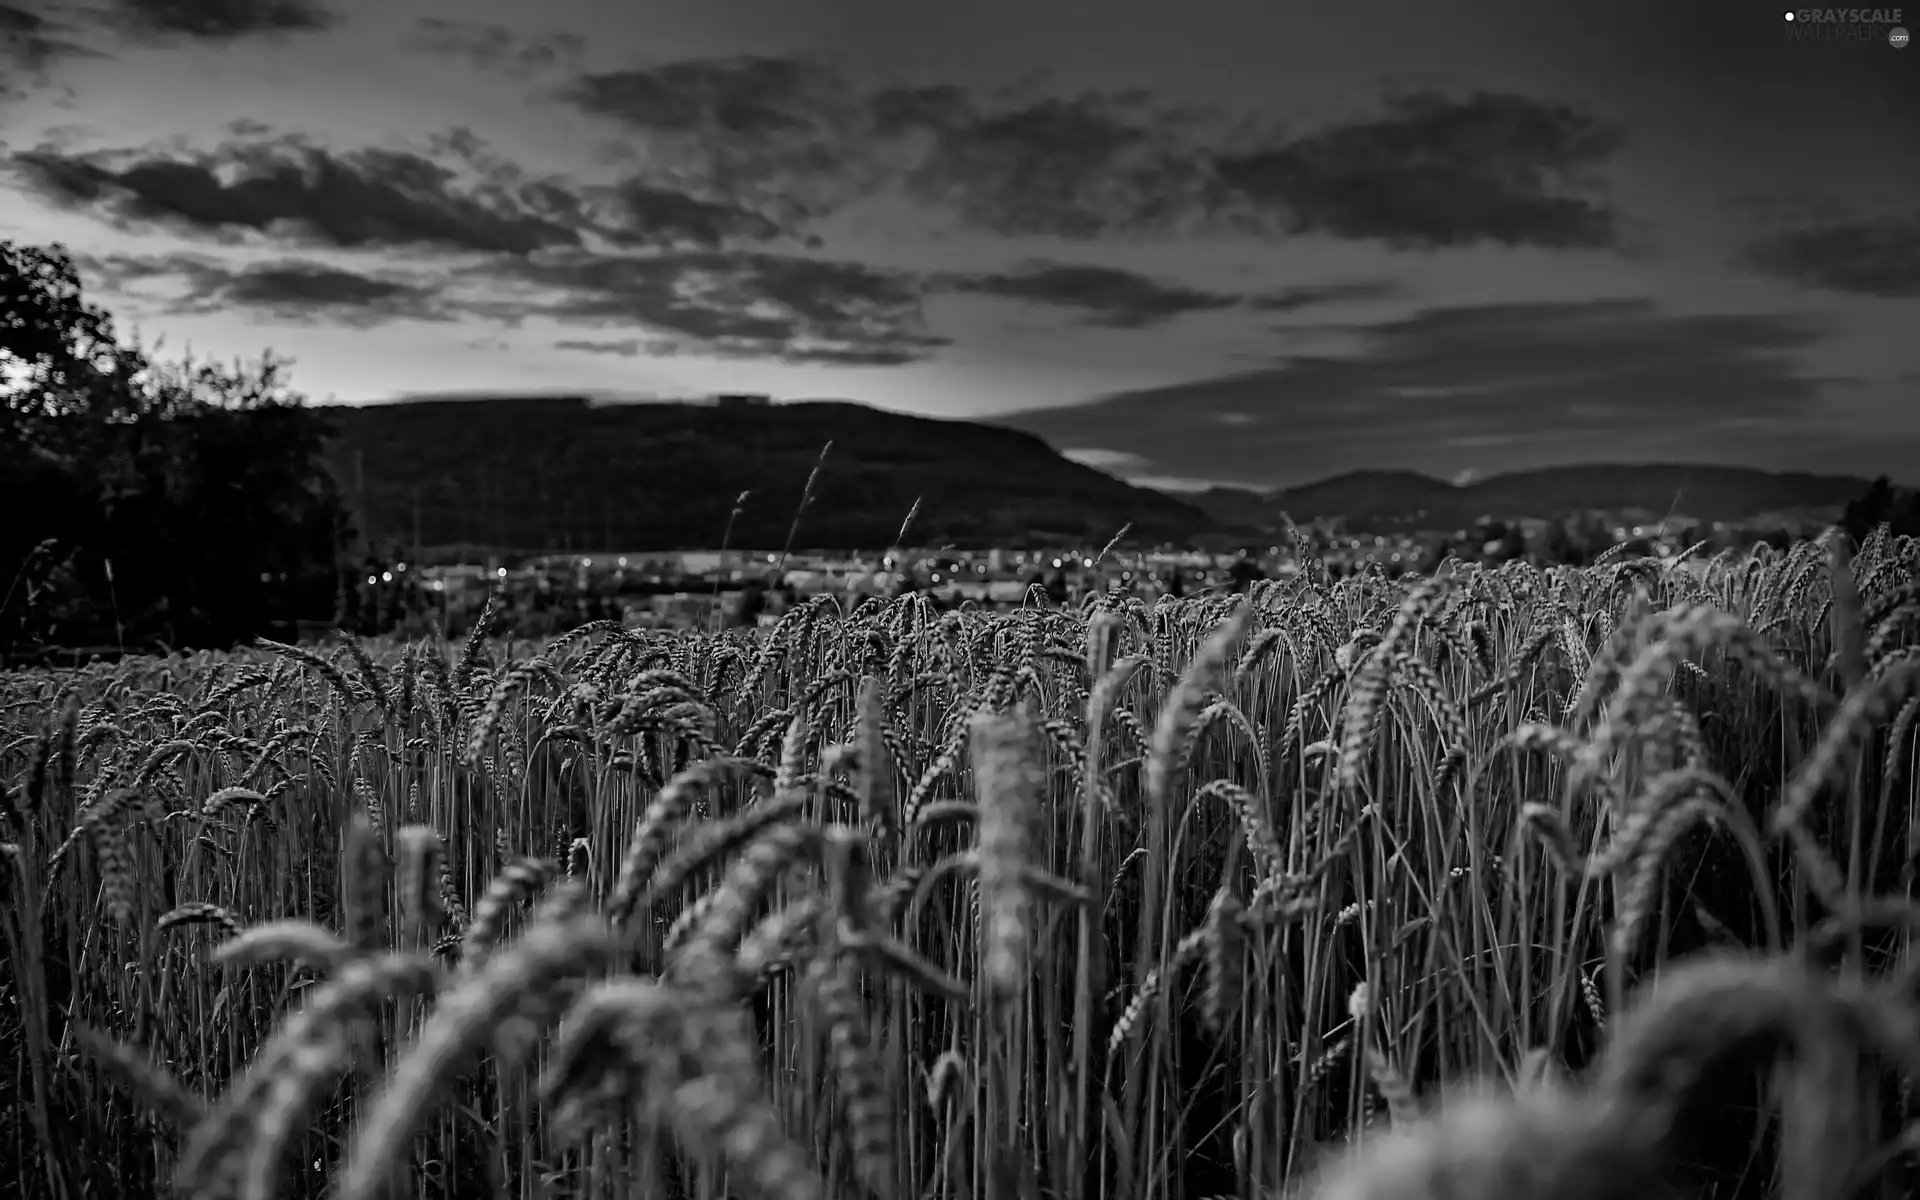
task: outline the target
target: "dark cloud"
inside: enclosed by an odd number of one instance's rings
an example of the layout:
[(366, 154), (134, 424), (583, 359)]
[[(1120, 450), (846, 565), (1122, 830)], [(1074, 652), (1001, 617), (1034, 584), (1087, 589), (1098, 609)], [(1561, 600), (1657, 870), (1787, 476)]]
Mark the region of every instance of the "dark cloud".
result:
[(928, 153), (905, 177), (906, 191), (921, 201), (952, 206), (968, 223), (1000, 234), (1085, 238), (1122, 233), (1166, 232), (1204, 217), (1214, 185), (1192, 140), (1193, 132), (1171, 113), (1144, 109), (1131, 97), (1090, 94), (1070, 99), (1049, 99), (984, 113), (965, 108), (939, 113)]
[(253, 35), (309, 32), (327, 28), (333, 23), (333, 17), (326, 7), (311, 0), (117, 0), (118, 14), (135, 31), (150, 34), (177, 35), (210, 40), (230, 40)]
[(554, 70), (576, 70), (583, 48), (583, 39), (570, 33), (529, 38), (497, 25), (446, 18), (423, 18), (416, 20), (401, 44), (412, 53), (462, 59), (492, 73), (527, 78)]
[(539, 213), (537, 187), (520, 194), (499, 186), (463, 187), (452, 170), (415, 153), (375, 149), (339, 154), (290, 141), (227, 147), (216, 153), (177, 158), (157, 155), (65, 155), (46, 148), (14, 155), (13, 166), (24, 185), (53, 201), (106, 214), (129, 226), (168, 225), (206, 234), (268, 233), (313, 244), (348, 248), (411, 245), (460, 250), (517, 253), (578, 242), (578, 232)]
[(117, 291), (153, 281), (178, 281), (186, 293), (166, 305), (171, 313), (198, 314), (242, 310), (284, 321), (341, 325), (364, 328), (404, 319), (444, 319), (446, 315), (434, 287), (366, 274), (306, 260), (284, 260), (237, 267), (189, 254), (156, 257), (112, 256), (87, 260), (87, 273)]
[(1488, 92), (1457, 99), (1426, 90), (1389, 97), (1383, 112), (1291, 137), (1253, 118), (1167, 104), (1140, 90), (1048, 97), (1017, 88), (991, 94), (945, 85), (863, 89), (825, 65), (799, 59), (754, 57), (691, 61), (577, 77), (560, 96), (584, 112), (616, 121), (641, 140), (625, 154), (648, 177), (676, 190), (724, 199), (792, 227), (886, 188), (955, 215), (974, 228), (1010, 236), (1096, 237), (1205, 230), (1320, 234), (1426, 248), (1486, 243), (1556, 247), (1603, 247), (1619, 241), (1618, 219), (1598, 194), (1598, 174), (1622, 144), (1619, 129), (1568, 105)]
[(228, 281), (211, 299), (212, 305), (246, 307), (281, 315), (354, 324), (370, 324), (403, 317), (419, 319), (436, 316), (434, 290), (379, 278), (318, 264), (298, 261), (251, 268)]
[(867, 97), (865, 107), (874, 124), (874, 132), (887, 139), (916, 135), (923, 132), (957, 128), (978, 118), (974, 100), (966, 89), (946, 84), (882, 87)]
[(679, 191), (631, 181), (612, 189), (611, 197), (625, 220), (622, 227), (609, 230), (611, 240), (624, 245), (665, 245), (688, 244), (699, 248), (716, 249), (725, 244), (744, 240), (767, 241), (783, 237), (787, 231), (778, 223), (764, 214), (724, 202), (704, 199)]
[(877, 187), (883, 179), (873, 144), (864, 138), (859, 96), (835, 70), (801, 59), (743, 56), (671, 62), (657, 67), (581, 75), (560, 91), (560, 99), (584, 112), (612, 120), (644, 140), (621, 148), (617, 156), (635, 167), (636, 182), (763, 214), (787, 228), (830, 214)]
[(1404, 293), (1401, 285), (1387, 281), (1353, 281), (1320, 285), (1310, 285), (1285, 288), (1249, 298), (1248, 305), (1258, 311), (1277, 313), (1293, 312), (1326, 305), (1398, 298)]
[(765, 242), (788, 237), (789, 229), (771, 216), (740, 204), (633, 179), (609, 186), (582, 186), (563, 179), (534, 176), (499, 156), (468, 130), (456, 129), (432, 140), (423, 151), (373, 148), (337, 153), (294, 138), (266, 138), (252, 125), (234, 131), (236, 140), (214, 152), (192, 155), (154, 150), (78, 155), (43, 148), (14, 155), (12, 169), (25, 188), (59, 204), (93, 211), (130, 227), (165, 225), (207, 235), (231, 237), (250, 231), (317, 246), (352, 248), (380, 245), (513, 254), (581, 244), (590, 235), (622, 247), (714, 249), (737, 242)]
[(901, 366), (924, 360), (932, 348), (946, 344), (945, 339), (925, 338), (915, 342), (892, 345), (877, 344), (869, 346), (851, 345), (794, 346), (783, 353), (783, 360), (795, 364), (867, 367)]
[(564, 92), (565, 98), (583, 110), (618, 119), (630, 125), (658, 132), (703, 136), (717, 133), (740, 141), (771, 143), (826, 129), (850, 116), (848, 88), (840, 75), (824, 65), (793, 58), (743, 56), (734, 58), (685, 60), (648, 68), (582, 75)]
[(1514, 95), (1481, 93), (1459, 101), (1427, 91), (1392, 98), (1383, 117), (1338, 125), (1260, 152), (1220, 156), (1213, 167), (1234, 203), (1277, 218), (1289, 231), (1379, 240), (1402, 247), (1450, 247), (1486, 242), (1568, 248), (1608, 246), (1620, 236), (1610, 209), (1580, 192), (1592, 186), (1591, 172), (1620, 149), (1620, 131), (1576, 109)]
[(1766, 235), (1749, 246), (1743, 256), (1746, 266), (1810, 288), (1882, 298), (1920, 298), (1920, 210), (1911, 213), (1867, 218), (1833, 217), (1807, 226)]
[(656, 67), (586, 75), (562, 92), (562, 98), (588, 113), (612, 119), (647, 139), (635, 157), (653, 160), (675, 187), (715, 186), (764, 208), (775, 196), (789, 199), (794, 217), (820, 216), (886, 186), (924, 203), (950, 209), (975, 226), (1000, 233), (1086, 237), (1126, 230), (1164, 229), (1195, 216), (1207, 185), (1193, 142), (1194, 118), (1184, 110), (1153, 106), (1143, 93), (1091, 93), (1070, 99), (978, 93), (950, 85), (863, 89), (825, 64), (794, 58), (740, 57), (676, 62)]
[[(927, 330), (919, 289), (913, 278), (855, 263), (755, 252), (681, 252), (639, 256), (578, 254), (514, 261), (477, 268), (466, 277), (488, 293), (487, 312), (519, 318), (535, 316), (569, 324), (634, 330), (632, 353), (661, 354), (684, 353), (787, 361), (897, 365), (921, 360), (947, 342)], [(568, 348), (624, 354), (624, 339), (573, 339)]]
[(1820, 338), (1824, 331), (1798, 318), (1749, 315), (1670, 316), (1644, 300), (1433, 309), (1363, 329), (1367, 347), (1353, 357), (1301, 356), (1269, 369), (1111, 397), (1092, 403), (995, 419), (1047, 437), (1062, 448), (1100, 451), (1139, 474), (1268, 483), (1292, 482), (1361, 467), (1414, 468), (1443, 476), (1494, 459), (1509, 468), (1565, 461), (1674, 457), (1674, 446), (1730, 448), (1747, 441), (1776, 456), (1793, 454), (1792, 430), (1816, 402), (1824, 382), (1797, 373), (1792, 356)]
[(647, 352), (647, 342), (639, 338), (629, 338), (609, 341), (588, 339), (562, 339), (555, 342), (554, 347), (558, 349), (590, 354), (624, 357), (635, 357)]
[(946, 342), (927, 331), (919, 277), (842, 261), (737, 247), (784, 237), (783, 228), (762, 213), (633, 179), (611, 187), (577, 187), (563, 180), (530, 177), (465, 130), (453, 130), (419, 152), (398, 150), (331, 151), (291, 139), (242, 141), (203, 155), (145, 152), (75, 155), (44, 147), (14, 156), (13, 171), (25, 188), (57, 203), (97, 213), (132, 228), (168, 227), (235, 242), (248, 235), (327, 250), (441, 249), (478, 255), (440, 276), (451, 291), (437, 295), (418, 284), (300, 262), (233, 275), (201, 259), (175, 259), (168, 269), (185, 279), (198, 305), (224, 303), (305, 318), (361, 322), (452, 313), (511, 324), (531, 317), (614, 330), (641, 339), (648, 354), (691, 353), (800, 362), (885, 365), (919, 361)]
[[(749, 206), (749, 200), (727, 194), (726, 188), (685, 179), (686, 187), (661, 184), (657, 174), (628, 177), (613, 185), (578, 186), (558, 180), (529, 178), (521, 168), (499, 156), (470, 130), (456, 129), (432, 141), (431, 155), (455, 159), (468, 171), (487, 181), (499, 193), (512, 195), (538, 214), (582, 232), (591, 232), (622, 248), (713, 249), (741, 241), (766, 242), (791, 237), (801, 241), (814, 240), (769, 213)], [(789, 204), (772, 205), (790, 219), (793, 215)]]
[(1787, 191), (1770, 191), (1735, 195), (1724, 204), (1726, 211), (1741, 221), (1776, 230), (1817, 223), (1834, 222), (1850, 218), (1853, 214), (1846, 204), (1834, 197)]
[(1032, 263), (1016, 271), (993, 274), (940, 276), (932, 284), (942, 289), (987, 295), (1082, 311), (1086, 324), (1118, 328), (1144, 328), (1190, 313), (1230, 308), (1242, 303), (1240, 296), (1196, 289), (1120, 269), (1091, 265)]
[(54, 53), (55, 42), (51, 38), (52, 30), (48, 22), (37, 14), (8, 5), (0, 4), (0, 57), (16, 66), (42, 66)]
[(69, 22), (50, 20), (39, 13), (12, 5), (0, 4), (0, 101), (50, 84), (49, 68), (62, 59), (84, 56), (97, 56), (98, 52), (84, 47), (75, 39), (80, 31)]

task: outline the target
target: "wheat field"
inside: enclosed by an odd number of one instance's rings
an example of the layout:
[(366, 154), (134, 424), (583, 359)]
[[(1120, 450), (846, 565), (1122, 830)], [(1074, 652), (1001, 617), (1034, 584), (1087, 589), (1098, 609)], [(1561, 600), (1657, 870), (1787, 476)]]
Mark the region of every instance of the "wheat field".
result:
[(1792, 547), (1558, 568), (1446, 564), (1430, 578), (1329, 577), (1320, 563), (1243, 595), (940, 615), (921, 599), (801, 605), (761, 636), (638, 633), (595, 623), (544, 646), (489, 642), (280, 646), (0, 676), (0, 863), (7, 970), (0, 982), (0, 1146), (27, 1196), (892, 1198), (1365, 1198), (1895, 1195), (1908, 1188), (1908, 1079), (1920, 1070), (1920, 976), (1907, 952), (1920, 833), (1914, 774), (1920, 544), (1879, 531), (1854, 552), (1842, 533)]

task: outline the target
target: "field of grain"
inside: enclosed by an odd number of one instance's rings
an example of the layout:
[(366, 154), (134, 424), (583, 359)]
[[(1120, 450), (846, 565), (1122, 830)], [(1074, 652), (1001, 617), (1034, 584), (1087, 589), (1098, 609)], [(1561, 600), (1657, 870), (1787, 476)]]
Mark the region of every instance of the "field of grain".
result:
[(1605, 562), (1585, 570), (1446, 565), (1431, 579), (1302, 575), (1239, 595), (941, 615), (919, 600), (799, 607), (765, 637), (654, 635), (590, 625), (550, 644), (283, 646), (0, 677), (0, 928), (0, 1151), (28, 1197), (769, 1197), (1190, 1198), (1653, 1197), (1665, 1185), (1717, 1196), (1902, 1194), (1909, 1076), (1920, 1070), (1909, 896), (1920, 840), (1913, 765), (1920, 546), (1881, 532), (1853, 553), (1842, 534), (1786, 551)]

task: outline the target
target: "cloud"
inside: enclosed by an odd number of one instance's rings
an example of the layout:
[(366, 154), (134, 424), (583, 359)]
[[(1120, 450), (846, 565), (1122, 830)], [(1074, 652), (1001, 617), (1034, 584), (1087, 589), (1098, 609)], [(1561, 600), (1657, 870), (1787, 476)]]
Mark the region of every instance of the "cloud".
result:
[[(443, 264), (438, 294), (344, 267), (290, 266), (286, 274), (230, 278), (183, 257), (173, 269), (195, 283), (194, 294), (278, 314), (366, 322), (451, 313), (511, 324), (535, 319), (614, 330), (610, 338), (568, 337), (566, 349), (655, 354), (685, 354), (860, 365), (897, 365), (925, 360), (948, 342), (928, 329), (923, 299), (929, 290), (965, 291), (1074, 309), (1090, 324), (1138, 329), (1182, 314), (1231, 307), (1240, 299), (1099, 265), (1037, 262), (996, 274), (921, 274), (798, 252), (806, 243), (763, 212), (633, 177), (602, 187), (528, 174), (466, 130), (453, 130), (418, 149), (335, 150), (250, 129), (210, 152), (146, 149), (82, 154), (44, 147), (15, 155), (10, 166), (23, 188), (59, 205), (99, 215), (131, 231), (178, 230), (218, 243), (315, 252), (400, 250), (458, 252), (467, 257)], [(785, 240), (792, 248), (753, 247)]]
[(1291, 287), (1281, 289), (1250, 298), (1247, 302), (1250, 307), (1258, 311), (1273, 313), (1289, 313), (1312, 307), (1392, 299), (1402, 296), (1403, 290), (1399, 284), (1388, 281), (1355, 281)]
[(591, 339), (562, 339), (552, 343), (556, 349), (590, 354), (623, 357), (633, 357), (648, 353), (646, 341), (638, 337), (607, 341), (599, 341)]
[(214, 153), (171, 158), (156, 152), (68, 155), (46, 148), (15, 154), (12, 167), (25, 186), (50, 201), (107, 215), (128, 227), (164, 225), (208, 235), (269, 234), (292, 242), (346, 248), (407, 245), (471, 251), (517, 253), (578, 242), (578, 233), (562, 221), (568, 197), (534, 181), (518, 189), (491, 184), (463, 185), (453, 170), (414, 152), (378, 149), (336, 153), (289, 139), (271, 142), (229, 145)]
[(1035, 262), (1011, 272), (971, 275), (951, 274), (935, 278), (934, 287), (1079, 310), (1087, 324), (1132, 330), (1158, 324), (1188, 313), (1220, 310), (1241, 304), (1241, 297), (1159, 281), (1135, 272), (1103, 266)]
[(1317, 234), (1429, 248), (1486, 243), (1584, 249), (1617, 244), (1618, 219), (1599, 194), (1599, 171), (1622, 145), (1618, 128), (1568, 105), (1488, 92), (1457, 99), (1427, 91), (1391, 96), (1382, 112), (1291, 137), (1250, 117), (1169, 104), (1142, 90), (1042, 96), (1027, 88), (990, 92), (951, 85), (863, 86), (824, 63), (794, 58), (737, 57), (579, 75), (558, 96), (581, 111), (613, 121), (637, 139), (626, 155), (647, 176), (680, 191), (727, 199), (792, 227), (884, 191), (997, 235), (1078, 238), (1207, 231)]
[(136, 32), (152, 35), (178, 35), (209, 40), (231, 40), (254, 35), (319, 31), (333, 25), (333, 15), (324, 7), (309, 0), (117, 0), (118, 13), (124, 22)]
[(273, 319), (298, 323), (324, 323), (364, 328), (406, 319), (447, 319), (437, 289), (424, 284), (371, 275), (313, 261), (292, 259), (234, 266), (198, 255), (112, 256), (87, 260), (88, 272), (116, 291), (127, 292), (137, 285), (159, 282), (178, 283), (181, 293), (163, 301), (169, 313), (206, 314), (243, 309)]
[(229, 279), (207, 300), (206, 308), (241, 306), (286, 317), (308, 320), (322, 319), (352, 325), (369, 325), (401, 318), (435, 318), (434, 290), (309, 262), (292, 261), (250, 268)]
[(51, 27), (45, 19), (33, 12), (0, 3), (0, 57), (18, 69), (39, 68), (56, 55), (59, 44), (50, 37)]
[(1101, 470), (1120, 473), (1149, 466), (1149, 460), (1139, 454), (1096, 447), (1081, 447), (1064, 451), (1062, 456), (1072, 461)]
[(583, 39), (574, 34), (556, 34), (529, 38), (499, 25), (446, 18), (417, 18), (402, 41), (403, 49), (416, 54), (460, 59), (493, 74), (527, 78), (558, 70), (576, 70), (585, 45)]
[(1572, 107), (1509, 94), (1479, 93), (1461, 101), (1425, 90), (1392, 98), (1383, 117), (1340, 124), (1255, 153), (1221, 155), (1212, 167), (1234, 204), (1274, 218), (1288, 231), (1384, 241), (1402, 247), (1453, 247), (1486, 242), (1559, 248), (1613, 246), (1620, 235), (1614, 214), (1598, 200), (1579, 193), (1594, 187), (1593, 171), (1621, 148), (1620, 130)]
[(883, 186), (928, 206), (950, 211), (974, 227), (1001, 234), (1088, 237), (1125, 230), (1160, 230), (1196, 216), (1206, 184), (1184, 109), (1150, 109), (1144, 93), (1091, 93), (1071, 98), (987, 95), (952, 85), (862, 87), (827, 64), (804, 59), (753, 56), (676, 62), (649, 68), (582, 75), (561, 97), (583, 111), (613, 120), (645, 138), (648, 158), (666, 152), (663, 169), (676, 186), (715, 186), (753, 195), (795, 197), (795, 214), (822, 216)]
[(836, 70), (801, 58), (741, 57), (683, 60), (652, 67), (580, 75), (558, 91), (559, 99), (580, 111), (615, 122), (640, 140), (620, 156), (636, 168), (636, 181), (757, 212), (789, 228), (831, 214), (864, 195), (882, 179), (873, 144), (866, 141), (858, 94)]
[(1137, 486), (1172, 492), (1196, 492), (1223, 485), (1224, 480), (1152, 474), (1149, 461), (1140, 455), (1094, 447), (1085, 447), (1063, 451), (1063, 457), (1123, 479)]
[[(768, 358), (759, 346), (722, 340), (706, 342), (669, 338), (628, 338), (611, 341), (598, 341), (590, 339), (563, 339), (553, 343), (555, 349), (590, 354), (623, 357), (672, 357), (691, 354), (728, 358)], [(916, 361), (922, 356), (912, 350), (885, 346), (829, 345), (798, 345), (777, 350), (777, 358), (790, 365), (820, 365), (874, 367), (900, 366)]]
[(193, 154), (157, 149), (71, 154), (45, 147), (13, 155), (12, 171), (26, 189), (53, 203), (102, 215), (129, 228), (163, 226), (228, 239), (250, 232), (309, 247), (408, 246), (467, 252), (519, 254), (580, 244), (590, 235), (622, 247), (717, 249), (727, 243), (787, 238), (787, 227), (751, 208), (633, 179), (593, 187), (532, 174), (496, 154), (472, 132), (460, 128), (430, 140), (422, 150), (375, 148), (336, 152), (295, 137), (267, 138), (257, 128), (237, 130), (235, 139), (211, 152)]
[(52, 20), (38, 13), (0, 2), (0, 99), (17, 97), (51, 82), (49, 68), (62, 59), (97, 56), (98, 52), (82, 45), (75, 38), (81, 31), (71, 24)]
[(1836, 216), (1798, 228), (1767, 235), (1750, 244), (1741, 257), (1746, 266), (1806, 287), (1883, 298), (1920, 298), (1920, 210), (1905, 214), (1851, 219)]
[(1427, 309), (1399, 320), (1361, 327), (1365, 348), (1351, 357), (1303, 356), (1266, 369), (1108, 397), (1094, 403), (1001, 416), (996, 421), (1039, 434), (1067, 450), (1088, 448), (1137, 458), (1127, 473), (1279, 484), (1370, 466), (1420, 469), (1444, 477), (1472, 463), (1471, 454), (1499, 440), (1512, 467), (1578, 460), (1660, 458), (1678, 443), (1792, 453), (1793, 438), (1818, 403), (1825, 382), (1798, 374), (1791, 356), (1821, 338), (1824, 330), (1800, 318), (1762, 315), (1673, 315), (1644, 300)]
[(903, 180), (908, 194), (924, 202), (951, 207), (969, 224), (1001, 235), (1085, 238), (1124, 233), (1168, 232), (1204, 219), (1212, 184), (1185, 118), (1178, 110), (1145, 108), (1136, 93), (1120, 97), (1094, 92), (1070, 99), (1050, 98), (984, 112), (973, 105), (955, 105), (918, 114), (931, 123), (929, 148)]
[(742, 56), (729, 58), (683, 60), (654, 67), (581, 75), (564, 93), (565, 98), (584, 111), (616, 118), (630, 126), (660, 132), (699, 136), (718, 134), (743, 142), (776, 143), (804, 133), (823, 131), (846, 118), (847, 87), (839, 73), (822, 64), (794, 58)]
[[(1573, 109), (1516, 96), (1479, 94), (1459, 101), (1427, 92), (1389, 98), (1385, 112), (1292, 137), (1250, 118), (1168, 104), (1143, 91), (1040, 95), (1032, 89), (861, 86), (831, 66), (799, 58), (731, 57), (571, 76), (556, 94), (575, 109), (618, 123), (630, 137), (608, 157), (625, 178), (595, 186), (529, 172), (457, 129), (420, 148), (332, 149), (297, 137), (239, 136), (209, 152), (156, 147), (77, 154), (45, 146), (13, 156), (14, 175), (40, 197), (136, 226), (169, 225), (210, 236), (269, 235), (312, 247), (411, 246), (516, 255), (603, 239), (613, 247), (714, 250), (749, 242), (820, 246), (821, 223), (877, 196), (905, 201), (977, 232), (1081, 240), (1153, 234), (1310, 234), (1429, 247), (1489, 242), (1564, 247), (1605, 245), (1614, 237), (1615, 217), (1591, 192), (1589, 177), (1618, 146), (1617, 131)], [(529, 41), (491, 25), (423, 20), (411, 35), (426, 50), (540, 70), (570, 62), (570, 43)], [(1107, 289), (1095, 318), (1121, 324), (1154, 316), (1147, 288), (1118, 274), (1077, 279), (1055, 276), (982, 282), (1042, 300), (1053, 285)], [(178, 9), (143, 0), (155, 12), (240, 26), (282, 9), (237, 1)], [(1153, 299), (1200, 309), (1215, 298), (1158, 289)]]
[(1398, 285), (1382, 281), (1359, 281), (1300, 286), (1251, 295), (1198, 288), (1128, 270), (1094, 264), (1070, 264), (1036, 260), (1009, 271), (993, 273), (933, 273), (925, 278), (927, 291), (973, 294), (1079, 311), (1083, 324), (1116, 329), (1140, 329), (1160, 325), (1188, 314), (1246, 308), (1261, 312), (1292, 312), (1314, 307), (1389, 298), (1401, 294)]
[(47, 26), (44, 18), (26, 10), (9, 5), (0, 5), (0, 28), (9, 38), (24, 35), (29, 35), (41, 32)]
[(594, 353), (666, 355), (679, 354), (859, 365), (898, 365), (923, 360), (947, 342), (927, 330), (919, 289), (913, 277), (850, 262), (772, 253), (694, 251), (639, 255), (578, 253), (486, 265), (466, 274), (487, 297), (486, 310), (519, 318), (539, 317), (567, 324), (634, 330), (630, 338), (568, 340), (564, 348)]
[(762, 213), (725, 202), (705, 199), (686, 193), (630, 180), (612, 189), (612, 198), (626, 219), (625, 227), (608, 231), (613, 241), (626, 245), (688, 244), (713, 250), (727, 243), (745, 240), (770, 241), (786, 235), (784, 227)]

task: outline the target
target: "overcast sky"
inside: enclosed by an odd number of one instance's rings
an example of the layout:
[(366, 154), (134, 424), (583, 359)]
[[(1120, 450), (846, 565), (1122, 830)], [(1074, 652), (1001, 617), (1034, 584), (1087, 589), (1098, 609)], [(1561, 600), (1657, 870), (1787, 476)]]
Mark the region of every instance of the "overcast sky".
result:
[(1556, 462), (1682, 460), (1874, 473), (1920, 482), (1920, 54), (1885, 42), (1790, 43), (1778, 0), (1378, 0), (1350, 5), (1238, 0), (520, 0), (0, 0), (0, 238), (67, 245), (123, 329), (202, 356), (292, 355), (295, 383), (316, 398), (360, 402), (418, 394), (571, 391), (672, 398), (733, 389), (1003, 421), (1039, 432), (1080, 459), (1143, 482), (1283, 484), (1368, 465), (1457, 477)]

